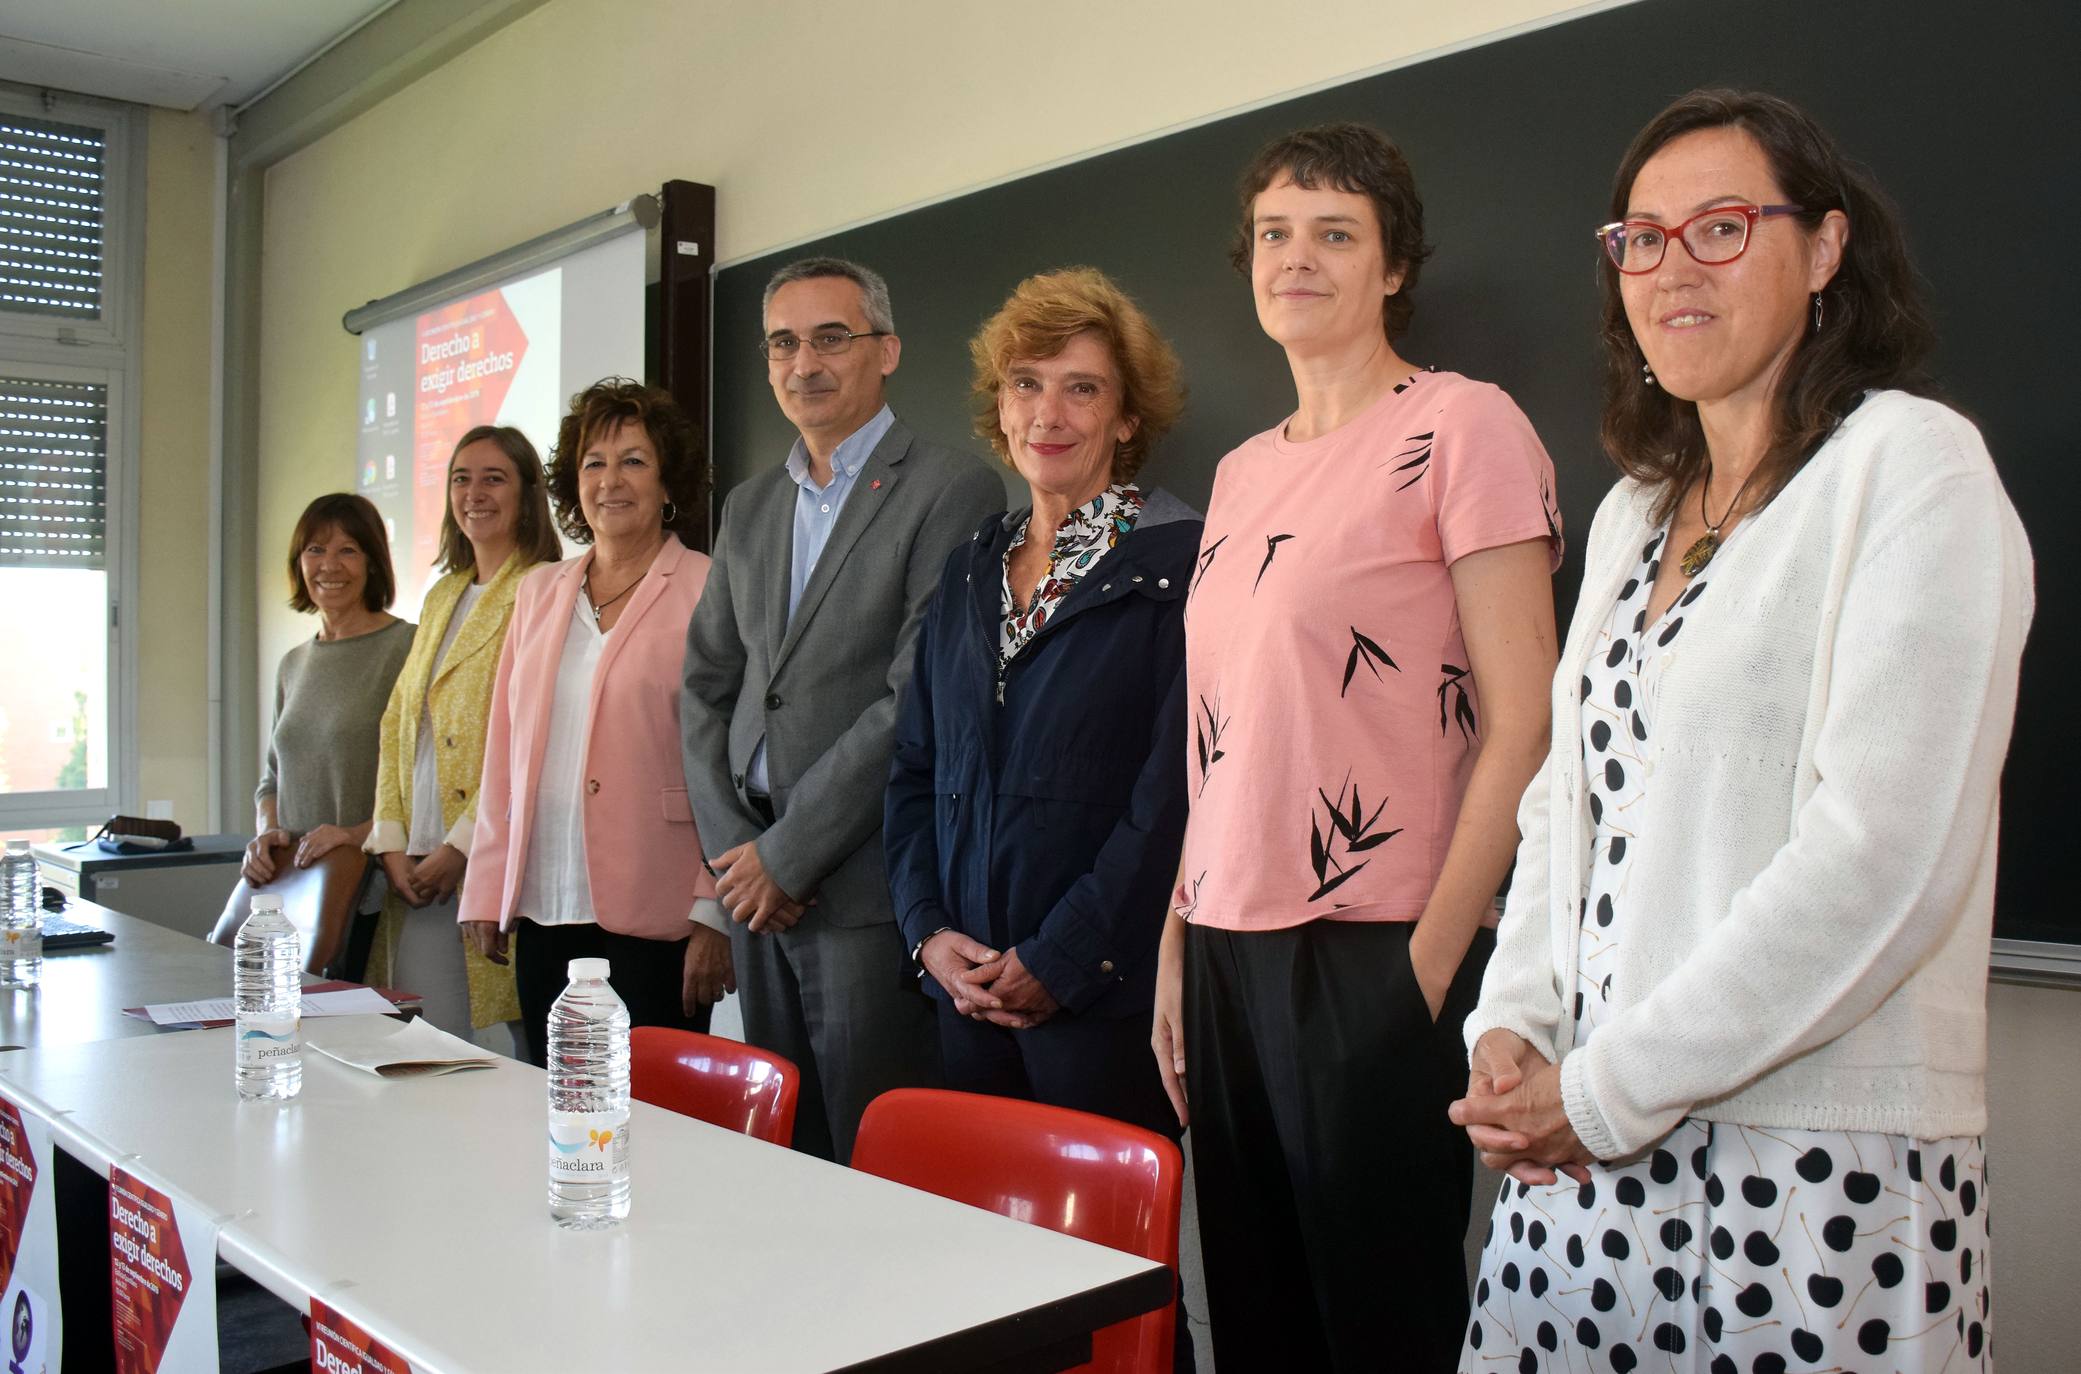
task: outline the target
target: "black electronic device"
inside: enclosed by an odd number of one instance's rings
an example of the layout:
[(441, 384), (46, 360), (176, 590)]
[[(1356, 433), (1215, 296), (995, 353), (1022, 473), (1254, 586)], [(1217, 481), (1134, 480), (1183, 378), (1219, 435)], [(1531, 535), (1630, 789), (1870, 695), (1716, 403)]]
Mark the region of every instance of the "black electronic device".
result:
[(61, 917), (45, 919), (42, 934), (42, 947), (46, 954), (56, 951), (112, 944), (115, 939), (114, 933), (99, 927), (87, 925)]
[[(115, 938), (114, 933), (104, 928), (75, 921), (58, 914), (46, 914), (42, 926), (42, 948), (47, 952), (111, 944)], [(41, 905), (46, 913), (62, 913), (69, 909), (71, 903), (61, 889), (45, 885), (41, 893)]]

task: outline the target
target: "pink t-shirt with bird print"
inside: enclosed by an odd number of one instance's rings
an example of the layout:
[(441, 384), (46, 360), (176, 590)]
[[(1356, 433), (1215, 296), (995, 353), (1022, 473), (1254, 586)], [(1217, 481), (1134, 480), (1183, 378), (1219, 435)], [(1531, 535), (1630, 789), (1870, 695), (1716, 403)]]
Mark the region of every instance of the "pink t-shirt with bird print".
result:
[(1189, 817), (1175, 902), (1186, 920), (1227, 930), (1276, 929), (1319, 919), (1406, 921), (1421, 916), (1447, 851), (1482, 729), (1480, 688), (1471, 676), (1449, 566), (1470, 553), (1532, 539), (1547, 539), (1557, 568), (1563, 542), (1551, 460), (1526, 417), (1501, 389), (1448, 372), (1422, 372), (1328, 435), (1297, 444), (1284, 437), (1285, 423), (1247, 441), (1219, 463), (1187, 607)]

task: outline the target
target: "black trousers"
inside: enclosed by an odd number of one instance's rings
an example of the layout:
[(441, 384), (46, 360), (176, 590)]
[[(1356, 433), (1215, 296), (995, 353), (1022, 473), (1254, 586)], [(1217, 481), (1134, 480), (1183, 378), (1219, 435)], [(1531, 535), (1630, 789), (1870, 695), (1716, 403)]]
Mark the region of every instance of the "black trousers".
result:
[[(1119, 1018), (1080, 1018), (1063, 1011), (1036, 1027), (1018, 1031), (973, 1020), (934, 998), (947, 1086), (957, 1090), (1015, 1098), (1112, 1117), (1177, 1141), (1183, 1130), (1163, 1088), (1150, 1045), (1148, 1011)], [(1174, 1374), (1192, 1374), (1196, 1362), (1181, 1293), (1175, 1322)]]
[(681, 1009), (686, 940), (664, 941), (610, 932), (593, 923), (543, 925), (521, 918), (515, 922), (513, 962), (529, 1061), (543, 1067), (547, 1059), (546, 1020), (551, 1006), (568, 984), (567, 965), (571, 959), (596, 957), (610, 960), (609, 982), (630, 1010), (632, 1026), (657, 1026), (707, 1032), (713, 1007), (702, 1006), (697, 1017), (687, 1017)]
[(1038, 1026), (1020, 1031), (972, 1020), (934, 999), (947, 1086), (953, 1089), (1022, 1099), (1111, 1117), (1176, 1140), (1183, 1131), (1163, 1090), (1149, 1043), (1148, 1013), (1108, 1019), (1080, 1018), (1063, 1011)]
[(1314, 921), (1267, 933), (1188, 928), (1185, 998), (1187, 1080), (1199, 1216), (1215, 1362), (1223, 1370), (1450, 1371), (1456, 1367), (1468, 1312), (1464, 1252), (1474, 1161), (1471, 1145), (1444, 1113), (1465, 1090), (1467, 1068), (1459, 1028), (1473, 1007), (1494, 936), (1479, 932), (1434, 1024), (1409, 964), (1409, 923)]

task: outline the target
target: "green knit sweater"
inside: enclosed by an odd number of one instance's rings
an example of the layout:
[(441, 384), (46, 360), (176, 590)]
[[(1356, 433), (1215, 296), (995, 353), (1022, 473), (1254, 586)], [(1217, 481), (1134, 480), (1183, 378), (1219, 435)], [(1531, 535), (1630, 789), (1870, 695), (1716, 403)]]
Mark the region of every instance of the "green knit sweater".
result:
[(275, 796), (279, 825), (298, 834), (325, 823), (351, 828), (371, 819), (374, 807), (381, 717), (413, 641), (414, 625), (398, 619), (381, 630), (341, 640), (306, 640), (285, 654), (278, 669), (274, 725), (255, 802)]

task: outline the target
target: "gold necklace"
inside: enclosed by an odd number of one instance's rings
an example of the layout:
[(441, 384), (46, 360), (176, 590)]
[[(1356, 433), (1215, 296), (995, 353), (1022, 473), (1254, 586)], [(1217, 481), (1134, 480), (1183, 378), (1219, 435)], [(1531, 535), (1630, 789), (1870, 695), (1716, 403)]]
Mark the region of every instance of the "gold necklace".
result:
[(1700, 514), (1707, 531), (1687, 549), (1680, 562), (1681, 569), (1687, 578), (1695, 578), (1711, 563), (1722, 545), (1720, 531), (1732, 516), (1748, 486), (1762, 465), (1758, 464), (1744, 480), (1719, 523), (1712, 522), (1707, 511), (1706, 503), (1711, 477), (1711, 466), (1709, 462), (1707, 476), (1701, 487)]

